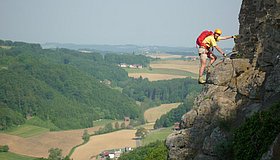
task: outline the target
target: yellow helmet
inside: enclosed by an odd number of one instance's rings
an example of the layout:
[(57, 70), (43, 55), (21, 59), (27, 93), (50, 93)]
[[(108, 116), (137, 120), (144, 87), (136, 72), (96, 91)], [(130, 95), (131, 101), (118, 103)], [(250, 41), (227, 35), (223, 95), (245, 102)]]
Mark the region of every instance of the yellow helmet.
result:
[(220, 35), (222, 34), (222, 30), (220, 29), (215, 29), (214, 33), (216, 33)]

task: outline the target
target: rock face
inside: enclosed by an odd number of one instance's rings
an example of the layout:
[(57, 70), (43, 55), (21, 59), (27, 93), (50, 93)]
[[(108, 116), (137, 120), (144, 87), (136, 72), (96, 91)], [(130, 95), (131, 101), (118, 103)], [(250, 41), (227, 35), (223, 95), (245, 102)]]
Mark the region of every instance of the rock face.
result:
[[(238, 126), (243, 122), (246, 117), (250, 117), (253, 113), (263, 109), (271, 103), (280, 99), (280, 0), (243, 0), (239, 17), (240, 24), (240, 28), (239, 32), (240, 38), (235, 40), (236, 44), (234, 48), (239, 53), (240, 57), (236, 59), (226, 59), (222, 62), (216, 65), (214, 69), (207, 76), (207, 83), (199, 96), (195, 100), (193, 109), (187, 113), (182, 117), (181, 130), (175, 132), (168, 136), (166, 143), (169, 150), (169, 155), (168, 159), (173, 160), (183, 160), (187, 159), (204, 160), (214, 160), (218, 158), (215, 148), (222, 142), (226, 141), (229, 137), (227, 130), (226, 122), (234, 119), (234, 126)], [(267, 158), (271, 152), (268, 151)], [(276, 140), (279, 145), (279, 138)]]

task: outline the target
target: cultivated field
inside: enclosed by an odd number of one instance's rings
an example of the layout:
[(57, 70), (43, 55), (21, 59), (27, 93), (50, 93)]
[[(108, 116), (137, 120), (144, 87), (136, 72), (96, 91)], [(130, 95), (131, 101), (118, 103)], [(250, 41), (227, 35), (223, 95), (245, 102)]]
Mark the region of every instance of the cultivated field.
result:
[(176, 58), (180, 58), (183, 56), (181, 55), (177, 55), (169, 54), (162, 53), (158, 54), (150, 54), (145, 56), (155, 58), (165, 59)]
[(163, 60), (161, 61), (155, 61), (150, 64), (150, 67), (153, 68), (175, 69), (180, 70), (187, 71), (193, 73), (198, 74), (198, 71), (200, 63), (199, 60), (194, 61), (188, 60)]
[(181, 78), (190, 77), (197, 78), (200, 63), (199, 60), (191, 61), (193, 60), (166, 60), (163, 58), (170, 57), (177, 58), (181, 56), (179, 55), (167, 55), (163, 54), (163, 55), (158, 54), (154, 56), (161, 57), (161, 60), (151, 62), (150, 66), (151, 70), (145, 69), (126, 69), (127, 73), (128, 71), (128, 76), (136, 78), (139, 78), (141, 75), (143, 78), (147, 78), (151, 81), (163, 80), (167, 80), (177, 78)]
[(171, 110), (171, 109), (176, 108), (178, 107), (180, 103), (173, 103), (171, 104), (163, 104), (157, 107), (151, 108), (145, 111), (144, 116), (145, 120), (149, 123), (155, 122), (158, 119), (164, 114), (165, 114)]
[[(34, 136), (25, 138), (13, 135), (2, 133), (0, 133), (0, 145), (8, 145), (10, 151), (18, 154), (30, 156), (35, 157), (48, 157), (48, 150), (51, 148), (59, 148), (63, 150), (63, 155), (67, 155), (71, 149), (73, 147), (83, 142), (82, 137), (84, 130), (85, 129), (82, 129), (78, 130), (61, 131), (55, 132), (48, 132)], [(99, 127), (95, 127), (87, 129), (90, 134), (99, 129)]]
[(185, 78), (186, 76), (175, 75), (163, 74), (158, 74), (142, 73), (129, 73), (128, 75), (129, 77), (138, 78), (141, 76), (143, 77), (141, 78), (148, 78), (150, 82), (151, 81), (164, 80), (168, 80), (176, 78)]
[(95, 155), (96, 156), (101, 152), (105, 150), (120, 148), (131, 147), (136, 147), (136, 142), (133, 138), (135, 137), (136, 130), (122, 130), (118, 131), (106, 134), (94, 136), (91, 137), (88, 143), (77, 148), (71, 157), (75, 160), (84, 160), (95, 159)]

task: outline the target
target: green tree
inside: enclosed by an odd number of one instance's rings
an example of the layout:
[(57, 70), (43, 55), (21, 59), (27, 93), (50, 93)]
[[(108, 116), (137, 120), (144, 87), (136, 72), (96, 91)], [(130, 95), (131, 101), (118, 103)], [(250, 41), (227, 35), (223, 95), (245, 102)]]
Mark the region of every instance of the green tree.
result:
[(0, 152), (8, 152), (9, 150), (9, 149), (8, 145), (2, 145), (4, 146), (0, 146)]
[(124, 122), (122, 122), (120, 127), (123, 129), (126, 127)]
[(109, 123), (105, 125), (104, 129), (109, 132), (113, 130), (113, 126), (112, 123)]
[(139, 147), (130, 152), (122, 154), (119, 160), (167, 160), (168, 152), (168, 151), (164, 143), (165, 142), (159, 141), (151, 143), (149, 145), (141, 147)]
[(117, 121), (115, 124), (115, 129), (119, 129), (120, 127), (119, 123)]
[(144, 138), (148, 133), (148, 132), (145, 128), (141, 127), (142, 128), (138, 128), (135, 134), (136, 137), (139, 137)]
[(62, 149), (56, 148), (52, 148), (48, 150), (49, 153), (48, 160), (63, 160), (62, 151)]
[(89, 131), (85, 129), (83, 133), (82, 140), (83, 138), (84, 142), (88, 142), (90, 138), (90, 136), (88, 132)]

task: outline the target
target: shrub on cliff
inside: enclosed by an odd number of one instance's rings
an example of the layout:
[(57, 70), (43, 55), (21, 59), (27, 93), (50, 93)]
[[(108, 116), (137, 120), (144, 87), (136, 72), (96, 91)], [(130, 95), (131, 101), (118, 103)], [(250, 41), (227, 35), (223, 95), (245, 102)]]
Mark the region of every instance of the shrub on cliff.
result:
[(262, 155), (263, 154), (267, 151), (269, 147), (272, 143), (277, 135), (279, 134), (280, 130), (280, 102), (279, 102), (268, 110), (257, 113), (254, 115), (249, 119), (240, 127), (235, 131), (233, 144), (234, 154), (235, 159), (241, 160), (256, 159), (260, 159)]

